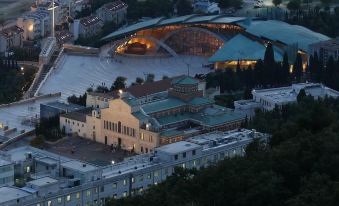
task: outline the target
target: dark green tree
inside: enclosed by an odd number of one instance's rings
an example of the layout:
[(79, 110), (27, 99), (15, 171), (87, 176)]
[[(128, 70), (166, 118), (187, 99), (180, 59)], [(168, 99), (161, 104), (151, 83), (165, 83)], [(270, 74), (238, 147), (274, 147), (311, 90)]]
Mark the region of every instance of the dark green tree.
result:
[(294, 62), (293, 70), (294, 76), (297, 82), (300, 82), (302, 78), (303, 72), (303, 67), (301, 54), (298, 53), (296, 57), (295, 64)]
[(126, 88), (126, 83), (127, 79), (126, 77), (118, 76), (112, 85), (110, 91), (118, 90), (121, 89)]
[(192, 4), (189, 0), (178, 0), (176, 4), (177, 12), (178, 15), (181, 16), (191, 14), (193, 13), (193, 9)]

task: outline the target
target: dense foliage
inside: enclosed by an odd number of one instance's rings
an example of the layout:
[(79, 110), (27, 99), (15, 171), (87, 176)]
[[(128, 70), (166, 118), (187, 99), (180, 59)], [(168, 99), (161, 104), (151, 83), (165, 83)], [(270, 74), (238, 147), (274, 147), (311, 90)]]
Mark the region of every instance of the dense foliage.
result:
[(37, 69), (33, 67), (25, 67), (23, 72), (19, 67), (17, 63), (14, 59), (2, 59), (0, 56), (0, 104), (9, 103), (20, 100), (23, 94), (30, 86), (34, 78), (35, 73)]
[(59, 115), (47, 119), (45, 118), (40, 119), (40, 122), (37, 123), (35, 127), (36, 136), (40, 136), (38, 137), (49, 141), (55, 141), (61, 138), (65, 135), (65, 132), (60, 129)]
[(339, 100), (327, 99), (320, 101), (315, 101), (311, 98), (305, 96), (299, 99), (299, 103), (284, 107), (281, 111), (277, 110), (265, 113), (259, 112), (249, 127), (274, 134), (268, 145), (257, 141), (253, 142), (246, 150), (246, 156), (225, 160), (214, 166), (198, 171), (179, 171), (173, 176), (164, 182), (146, 191), (143, 195), (116, 200), (112, 200), (106, 206), (120, 206), (138, 205), (142, 206), (163, 205), (201, 206), (206, 205), (251, 206), (333, 206), (339, 202), (339, 189), (338, 185), (339, 177), (339, 118)]
[(335, 12), (321, 11), (320, 12), (319, 8), (311, 9), (307, 11), (300, 11), (300, 5), (298, 5), (299, 0), (292, 0), (289, 6), (292, 6), (293, 11), (294, 10), (298, 10), (298, 11), (289, 15), (287, 15), (286, 20), (288, 23), (300, 25), (304, 26), (312, 30), (329, 36), (333, 38), (339, 36), (339, 7), (335, 8)]

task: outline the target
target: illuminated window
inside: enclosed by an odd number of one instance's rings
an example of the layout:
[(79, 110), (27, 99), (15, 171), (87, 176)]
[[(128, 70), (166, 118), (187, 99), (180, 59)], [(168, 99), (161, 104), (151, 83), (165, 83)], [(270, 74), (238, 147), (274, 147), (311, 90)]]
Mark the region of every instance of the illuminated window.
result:
[(71, 195), (67, 195), (66, 197), (66, 201), (70, 201), (71, 199)]
[(127, 191), (123, 192), (123, 197), (127, 197), (127, 192), (125, 192)]
[(58, 198), (57, 201), (60, 205), (62, 203), (62, 199), (60, 198)]
[(89, 190), (87, 190), (86, 193), (87, 196), (90, 196), (91, 195), (91, 191)]
[(123, 185), (127, 185), (127, 180), (125, 178), (123, 181)]
[(78, 193), (80, 192), (76, 193), (76, 198), (79, 199), (80, 199), (80, 193)]
[(117, 188), (117, 183), (113, 183), (112, 187), (115, 189)]

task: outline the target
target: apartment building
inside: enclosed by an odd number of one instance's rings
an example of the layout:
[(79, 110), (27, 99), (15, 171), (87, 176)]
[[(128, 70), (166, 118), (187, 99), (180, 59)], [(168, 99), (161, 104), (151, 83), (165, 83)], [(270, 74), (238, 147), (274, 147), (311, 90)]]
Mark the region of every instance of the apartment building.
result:
[(104, 23), (103, 22), (98, 16), (92, 15), (90, 16), (81, 18), (81, 19), (74, 20), (73, 29), (73, 33), (76, 41), (79, 37), (83, 38), (87, 38), (92, 37), (96, 35), (100, 32), (102, 27)]
[(14, 47), (21, 47), (23, 42), (23, 30), (20, 28), (16, 26), (13, 26), (5, 28), (1, 30), (0, 31), (0, 53), (6, 52), (7, 51), (11, 48)]
[(127, 11), (128, 5), (122, 1), (120, 0), (115, 0), (111, 2), (106, 4), (105, 4), (99, 8), (96, 12), (99, 18), (102, 19), (105, 23), (108, 22), (113, 22), (117, 25), (121, 25), (126, 22), (127, 18)]
[[(155, 149), (153, 153), (139, 155), (127, 158), (121, 162), (106, 166), (100, 167), (84, 162), (78, 161), (31, 147), (23, 147), (14, 149), (7, 152), (7, 153), (15, 163), (16, 170), (25, 172), (32, 180), (25, 182), (25, 186), (21, 188), (5, 186), (0, 188), (0, 194), (7, 194), (5, 197), (0, 199), (0, 206), (10, 206), (14, 205), (31, 206), (50, 206), (54, 205), (75, 206), (104, 205), (108, 198), (119, 198), (142, 194), (144, 190), (165, 180), (172, 175), (177, 167), (188, 168), (204, 168), (215, 164), (225, 158), (230, 158), (244, 155), (246, 146), (255, 139), (262, 141), (267, 141), (269, 135), (249, 130), (243, 129), (225, 132), (214, 132), (201, 135), (195, 136), (186, 140), (163, 146)], [(26, 170), (30, 167), (30, 171)]]

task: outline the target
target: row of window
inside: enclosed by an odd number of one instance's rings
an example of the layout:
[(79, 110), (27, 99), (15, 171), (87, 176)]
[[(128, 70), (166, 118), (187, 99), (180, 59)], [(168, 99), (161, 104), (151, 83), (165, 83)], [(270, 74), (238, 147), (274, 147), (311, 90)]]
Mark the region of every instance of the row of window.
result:
[(140, 139), (143, 141), (153, 142), (153, 136), (151, 135), (148, 136), (148, 138), (146, 138), (144, 133), (142, 131), (140, 134)]
[(122, 133), (120, 134), (128, 135), (134, 137), (135, 137), (135, 133), (136, 133), (134, 128), (131, 128), (127, 126), (123, 126), (120, 121), (117, 123), (112, 122), (104, 120), (104, 129), (109, 130), (115, 132)]
[[(187, 152), (183, 152), (182, 154), (182, 158), (186, 158), (187, 154)], [(191, 152), (193, 157), (194, 156), (196, 155), (196, 150), (192, 150)], [(175, 156), (174, 154), (174, 159), (177, 160), (178, 160), (179, 155), (177, 153)]]
[[(66, 123), (71, 124), (71, 121), (67, 119), (65, 119), (65, 121)], [(79, 128), (80, 125), (78, 121), (77, 125)], [(76, 122), (72, 121), (72, 124), (75, 125), (75, 123)], [(84, 127), (84, 124), (82, 124), (81, 127)]]

